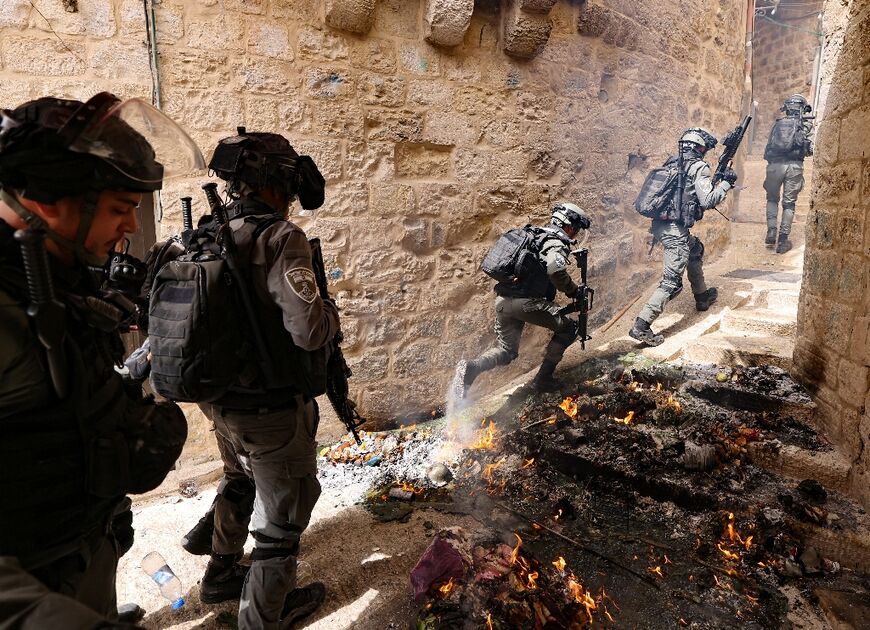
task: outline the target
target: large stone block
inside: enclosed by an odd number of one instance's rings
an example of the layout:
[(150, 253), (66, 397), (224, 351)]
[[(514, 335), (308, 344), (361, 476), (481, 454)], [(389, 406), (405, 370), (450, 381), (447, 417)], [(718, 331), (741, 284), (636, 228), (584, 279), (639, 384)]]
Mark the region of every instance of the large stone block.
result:
[(410, 111), (378, 110), (368, 110), (365, 116), (365, 124), (367, 131), (367, 139), (372, 140), (388, 140), (396, 142), (419, 142), (422, 138), (422, 116), (418, 112)]
[(309, 60), (322, 60), (331, 61), (348, 59), (348, 42), (340, 34), (309, 26), (305, 26), (300, 29), (297, 36), (297, 48), (300, 59)]
[(549, 13), (552, 8), (556, 4), (556, 0), (519, 0), (519, 8), (524, 11), (531, 13)]
[(265, 10), (268, 3), (267, 0), (224, 0), (224, 4), (226, 9), (254, 15), (265, 13)]
[(427, 44), (421, 45), (415, 43), (410, 43), (400, 46), (398, 54), (399, 68), (408, 73), (419, 75), (436, 76), (440, 74), (440, 58), (438, 50)]
[(290, 43), (286, 27), (275, 23), (258, 21), (252, 23), (248, 29), (248, 48), (249, 52), (256, 55), (289, 61), (294, 60), (294, 53)]
[(334, 68), (314, 67), (307, 70), (305, 75), (304, 82), (307, 94), (311, 97), (319, 99), (340, 100), (352, 97), (355, 93), (355, 83), (351, 75), (341, 68)]
[(426, 115), (423, 139), (428, 142), (443, 145), (475, 145), (480, 135), (480, 120), (475, 116), (450, 112), (430, 111)]
[(248, 90), (254, 93), (273, 94), (280, 94), (293, 93), (295, 87), (299, 85), (299, 79), (290, 69), (289, 65), (279, 61), (248, 56), (243, 59), (237, 70), (237, 79), (244, 90)]
[[(849, 405), (856, 408), (862, 406), (870, 388), (870, 378), (867, 377), (870, 372), (866, 363), (857, 363), (844, 358), (840, 360), (838, 371), (838, 387), (837, 392), (841, 399)], [(865, 362), (870, 363), (870, 356)]]
[(43, 31), (74, 35), (86, 35), (92, 38), (110, 38), (116, 33), (117, 28), (112, 0), (91, 0), (79, 3), (79, 10), (74, 13), (66, 12), (62, 2), (52, 0), (34, 0), (33, 4), (40, 11), (41, 15), (36, 14), (32, 15), (31, 26)]
[(397, 69), (397, 57), (395, 44), (391, 40), (376, 39), (372, 37), (354, 41), (350, 61), (352, 66), (384, 74), (394, 74)]
[(72, 76), (84, 73), (86, 66), (85, 58), (86, 54), (85, 47), (79, 43), (71, 42), (64, 45), (53, 37), (29, 36), (5, 33), (0, 41), (0, 52), (6, 69), (33, 76)]
[(208, 88), (215, 84), (226, 85), (230, 80), (230, 73), (229, 60), (226, 54), (215, 53), (203, 51), (172, 51), (160, 52), (160, 68), (162, 80), (166, 85)]
[(326, 24), (335, 29), (364, 34), (370, 30), (374, 20), (375, 0), (326, 0), (325, 9), (325, 18)]
[(397, 37), (415, 40), (419, 39), (419, 14), (422, 3), (418, 1), (398, 0), (377, 0), (374, 15), (374, 30), (379, 33)]
[(362, 381), (368, 384), (381, 380), (387, 376), (389, 368), (389, 352), (382, 350), (372, 350), (363, 353), (362, 355), (348, 358), (348, 365), (351, 369), (355, 380)]
[[(223, 50), (239, 52), (244, 51), (245, 33), (244, 23), (230, 15), (222, 13), (218, 15), (189, 17), (186, 39), (187, 47), (207, 51), (218, 51)], [(137, 4), (142, 4), (136, 0)]]
[(0, 0), (0, 28), (12, 27), (19, 28), (23, 28), (27, 25), (29, 16), (33, 8), (28, 0)]
[(395, 169), (397, 177), (431, 179), (449, 177), (451, 173), (451, 147), (446, 145), (439, 145), (408, 143), (397, 143), (395, 147)]
[(394, 143), (386, 141), (354, 141), (347, 144), (345, 152), (345, 167), (347, 177), (353, 179), (381, 180), (393, 178), (395, 174), (394, 161)]
[(338, 181), (342, 176), (342, 145), (340, 139), (318, 139), (316, 140), (299, 140), (294, 143), (294, 147), (300, 155), (308, 155), (313, 158), (321, 173), (328, 182)]
[(99, 41), (92, 47), (89, 65), (95, 76), (110, 79), (119, 79), (123, 78), (150, 81), (151, 75), (149, 52), (144, 42), (120, 42), (113, 40)]
[(469, 26), (474, 8), (474, 0), (427, 0), (425, 13), (424, 30), (425, 39), (434, 45), (449, 46), (455, 46), (461, 43)]
[(390, 216), (401, 217), (411, 213), (415, 207), (415, 195), (414, 190), (411, 186), (399, 184), (371, 184), (370, 189), (370, 212), (377, 216)]
[(397, 107), (403, 105), (405, 101), (405, 79), (398, 77), (393, 77), (376, 74), (365, 74), (360, 77), (360, 101), (368, 105), (378, 105), (388, 107)]
[(504, 25), (504, 52), (513, 57), (524, 59), (534, 58), (546, 45), (550, 35), (552, 25), (548, 15), (537, 13), (528, 13), (519, 9), (518, 5), (514, 4), (512, 8), (505, 12)]

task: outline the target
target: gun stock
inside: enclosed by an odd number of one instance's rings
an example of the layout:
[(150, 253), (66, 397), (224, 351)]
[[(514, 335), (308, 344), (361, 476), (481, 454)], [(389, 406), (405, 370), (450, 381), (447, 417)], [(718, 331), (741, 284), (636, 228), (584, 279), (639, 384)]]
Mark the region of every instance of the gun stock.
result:
[[(339, 328), (331, 344), (331, 350), (327, 365), (327, 396), (337, 415), (353, 437), (357, 444), (362, 444), (357, 429), (365, 422), (356, 409), (356, 405), (349, 397), (348, 378), (352, 376), (352, 372), (347, 364), (340, 347), (343, 340), (343, 334)], [(309, 239), (312, 253), (312, 267), (314, 271), (319, 293), (322, 299), (330, 299), (321, 246), (319, 238)]]

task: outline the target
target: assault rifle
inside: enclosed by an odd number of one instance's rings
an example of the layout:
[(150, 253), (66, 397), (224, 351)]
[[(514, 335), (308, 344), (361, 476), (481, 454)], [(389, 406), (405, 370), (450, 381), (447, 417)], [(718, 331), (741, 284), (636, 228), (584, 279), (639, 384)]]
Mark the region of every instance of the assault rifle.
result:
[(574, 257), (581, 274), (581, 283), (577, 291), (574, 296), (572, 304), (562, 308), (559, 312), (566, 314), (578, 312), (578, 331), (577, 336), (581, 342), (581, 348), (585, 350), (585, 342), (592, 338), (588, 333), (588, 314), (593, 304), (595, 290), (591, 288), (587, 285), (588, 265), (588, 249), (583, 248), (570, 251)]
[(65, 334), (65, 305), (57, 300), (49, 268), (49, 262), (45, 244), (45, 231), (31, 228), (15, 231), (14, 238), (19, 242), (25, 269), (28, 294), (30, 301), (26, 313), (33, 323), (38, 340), (45, 349), (51, 381), (58, 398), (64, 399), (68, 392), (67, 369), (66, 358), (63, 345)]
[(237, 248), (228, 218), (226, 209), (217, 192), (217, 183), (212, 182), (202, 185), (213, 217), (218, 228), (217, 239), (224, 251), (227, 265), (232, 281), (236, 286), (236, 291), (248, 321), (249, 328), (259, 360), (259, 365), (264, 382), (267, 387), (274, 382), (270, 357), (266, 343), (262, 333), (247, 282), (238, 264), (237, 253)]
[(737, 127), (727, 134), (721, 145), (725, 147), (719, 159), (718, 165), (714, 174), (713, 181), (714, 185), (721, 181), (724, 177), (726, 171), (730, 168), (751, 121), (752, 117), (747, 115)]
[[(338, 417), (352, 435), (358, 445), (362, 442), (356, 430), (365, 422), (356, 409), (356, 405), (349, 397), (348, 378), (353, 374), (345, 360), (340, 346), (343, 340), (343, 334), (339, 328), (332, 341), (327, 366), (327, 396)], [(312, 252), (312, 265), (321, 298), (325, 300), (330, 299), (321, 246), (319, 238), (314, 238), (309, 240)]]

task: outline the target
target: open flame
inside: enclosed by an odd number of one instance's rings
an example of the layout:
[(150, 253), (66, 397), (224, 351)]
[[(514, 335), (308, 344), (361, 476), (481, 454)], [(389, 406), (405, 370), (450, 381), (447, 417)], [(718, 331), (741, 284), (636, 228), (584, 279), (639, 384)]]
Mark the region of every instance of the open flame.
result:
[(491, 613), (489, 613), (488, 612), (486, 621), (487, 629), (488, 630), (493, 630), (493, 626), (491, 618)]
[(598, 608), (598, 604), (594, 598), (586, 591), (574, 575), (570, 574), (566, 584), (569, 594), (574, 598), (576, 602), (584, 606), (589, 622), (592, 623), (593, 619), (592, 613)]
[(669, 394), (668, 398), (665, 404), (673, 409), (678, 413), (682, 411), (681, 403), (674, 398), (673, 394)]
[(727, 560), (739, 560), (740, 556), (737, 554), (728, 550), (723, 547), (723, 543), (719, 542), (721, 543), (717, 543), (717, 548)]
[(510, 559), (511, 563), (516, 565), (522, 543), (521, 537), (516, 533), (514, 533), (517, 540), (517, 545), (513, 548)]
[(535, 458), (531, 458), (527, 460), (526, 459), (524, 465), (520, 468), (524, 469), (528, 468), (532, 466), (535, 460)]
[(527, 587), (530, 591), (538, 587), (536, 581), (539, 576), (539, 574), (536, 570), (527, 574)]
[(661, 566), (658, 565), (654, 567), (648, 567), (647, 570), (649, 572), (660, 577), (664, 578), (664, 575)]
[(557, 560), (553, 561), (552, 563), (555, 567), (560, 573), (564, 572), (566, 566), (566, 562), (563, 557), (560, 556)]
[(418, 494), (423, 492), (423, 488), (417, 487), (410, 483), (404, 481), (396, 480), (397, 487), (406, 492), (410, 492), (414, 494)]
[(635, 411), (631, 410), (626, 414), (625, 418), (621, 418), (615, 417), (613, 419), (616, 423), (620, 423), (626, 425), (630, 424), (635, 415)]
[(451, 577), (448, 582), (443, 585), (438, 589), (445, 598), (448, 597), (453, 588), (455, 584), (455, 578)]
[(567, 397), (558, 405), (572, 420), (576, 419), (579, 409), (579, 408), (575, 400), (571, 397)]
[(477, 441), (468, 448), (472, 449), (493, 449), (496, 430), (494, 422), (490, 421), (489, 426), (479, 431)]

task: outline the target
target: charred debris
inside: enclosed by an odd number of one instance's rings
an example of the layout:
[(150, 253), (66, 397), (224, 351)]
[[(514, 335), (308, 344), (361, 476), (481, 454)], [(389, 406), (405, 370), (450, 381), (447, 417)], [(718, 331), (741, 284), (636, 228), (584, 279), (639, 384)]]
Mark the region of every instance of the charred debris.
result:
[(772, 470), (784, 453), (800, 452), (810, 457), (831, 452), (832, 446), (805, 423), (815, 411), (810, 397), (781, 369), (769, 366), (723, 369), (708, 366), (634, 365), (630, 357), (586, 361), (572, 380), (577, 384), (557, 394), (534, 395), (520, 389), (493, 415), (472, 420), (441, 419), (439, 425), (390, 434), (368, 434), (369, 448), (343, 443), (321, 453), (329, 460), (385, 467), (366, 499), (366, 506), (381, 520), (406, 518), (414, 509), (432, 509), (472, 515), (482, 525), (473, 532), (452, 528), (428, 533), (434, 540), (411, 574), (420, 630), (455, 628), (788, 628), (801, 611), (817, 615), (868, 604), (870, 556), (864, 510), (815, 478), (786, 477)]

